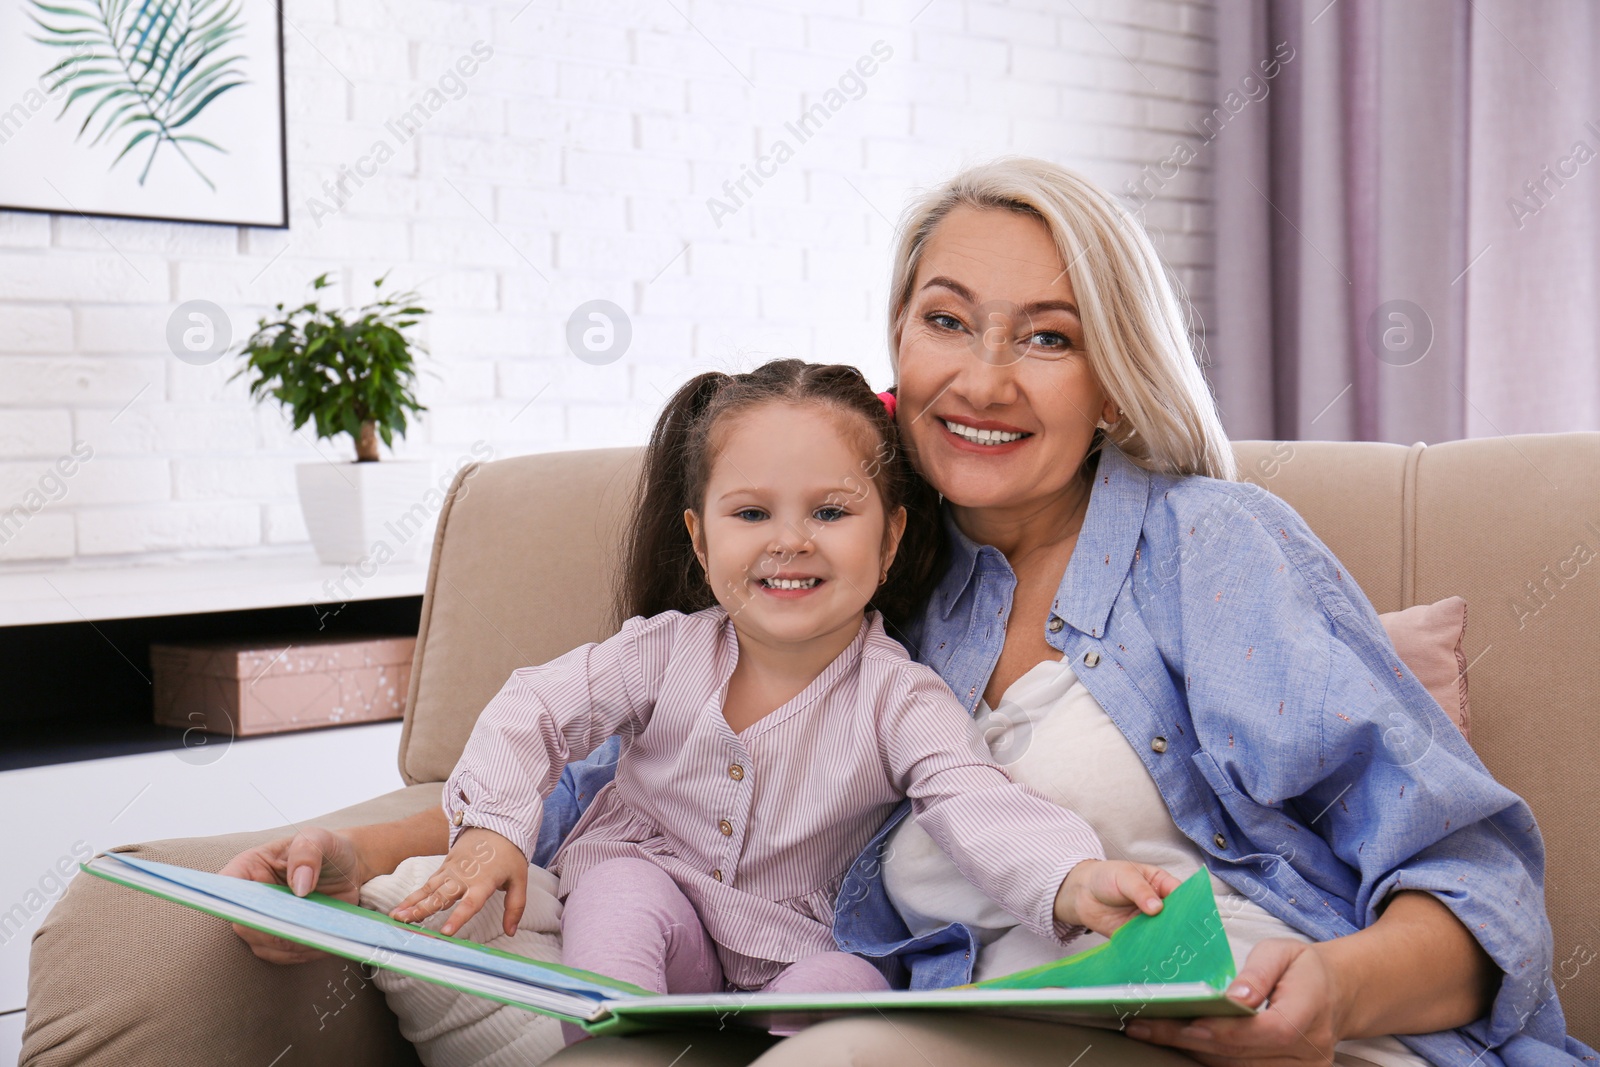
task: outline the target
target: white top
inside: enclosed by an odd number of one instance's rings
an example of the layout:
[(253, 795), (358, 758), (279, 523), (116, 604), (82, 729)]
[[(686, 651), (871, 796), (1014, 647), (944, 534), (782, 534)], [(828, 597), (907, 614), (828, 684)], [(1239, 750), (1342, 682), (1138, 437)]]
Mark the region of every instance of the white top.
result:
[[(1204, 854), (1178, 828), (1142, 760), (1065, 660), (1048, 660), (1035, 665), (1006, 691), (997, 710), (980, 701), (977, 718), (997, 762), (1029, 789), (1080, 814), (1100, 833), (1107, 857), (1160, 865), (1182, 881), (1203, 866)], [(1099, 934), (1085, 933), (1064, 950), (1023, 927), (967, 881), (916, 821), (907, 820), (894, 832), (884, 864), (884, 887), (914, 936), (924, 934), (957, 920), (973, 929), (982, 944), (974, 976), (979, 981), (1049, 962), (1105, 942)], [(1241, 968), (1254, 945), (1270, 937), (1312, 941), (1212, 875), (1211, 883), (1236, 965)], [(1387, 1067), (1424, 1067), (1428, 1063), (1392, 1037), (1340, 1042), (1337, 1052)]]

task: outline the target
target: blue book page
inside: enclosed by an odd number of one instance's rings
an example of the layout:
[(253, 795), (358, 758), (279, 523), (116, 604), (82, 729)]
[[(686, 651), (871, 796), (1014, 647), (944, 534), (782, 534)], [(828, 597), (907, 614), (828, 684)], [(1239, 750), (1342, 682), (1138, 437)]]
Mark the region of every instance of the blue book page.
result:
[(650, 994), (627, 983), (570, 968), (521, 957), (413, 925), (398, 922), (381, 913), (314, 893), (304, 898), (297, 897), (285, 887), (220, 875), (115, 853), (112, 858), (175, 885), (244, 907), (257, 913), (297, 925), (310, 932), (341, 937), (375, 949), (374, 963), (383, 966), (383, 953), (406, 954), (544, 988), (599, 1000), (623, 999)]

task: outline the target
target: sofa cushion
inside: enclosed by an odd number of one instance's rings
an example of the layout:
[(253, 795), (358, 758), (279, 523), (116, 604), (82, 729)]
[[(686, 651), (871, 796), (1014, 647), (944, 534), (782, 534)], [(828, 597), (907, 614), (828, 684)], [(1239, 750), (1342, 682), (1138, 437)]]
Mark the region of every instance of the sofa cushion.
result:
[(1401, 611), (1382, 614), (1379, 618), (1401, 659), (1470, 741), (1467, 671), (1468, 664), (1463, 647), (1467, 613), (1467, 603), (1462, 597), (1449, 597), (1432, 604), (1418, 605)]
[(638, 448), (622, 448), (518, 457), (461, 469), (441, 511), (419, 631), (400, 752), (400, 771), (407, 783), (441, 782), (449, 776), (481, 711), (516, 668), (546, 662), (586, 642), (601, 640), (615, 631), (611, 598), (621, 525), (637, 479)]
[(1482, 437), (1431, 446), (1421, 451), (1414, 504), (1416, 545), (1414, 603), (1460, 594), (1473, 606), (1473, 624), (1465, 649), (1472, 668), (1473, 746), (1498, 781), (1527, 800), (1538, 821), (1546, 848), (1545, 891), (1554, 939), (1554, 976), (1571, 1034), (1592, 1045), (1600, 1043), (1600, 982), (1586, 965), (1597, 936), (1593, 887), (1600, 879), (1600, 835), (1595, 832), (1600, 781), (1600, 665), (1595, 636), (1600, 627), (1600, 432)]

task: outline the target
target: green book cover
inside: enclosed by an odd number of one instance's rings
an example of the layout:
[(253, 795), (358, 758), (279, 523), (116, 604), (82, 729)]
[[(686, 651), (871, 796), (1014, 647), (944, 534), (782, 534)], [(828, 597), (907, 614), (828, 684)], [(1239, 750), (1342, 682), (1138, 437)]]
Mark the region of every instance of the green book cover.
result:
[(1163, 911), (1156, 916), (1136, 915), (1102, 944), (1063, 959), (963, 988), (1024, 989), (1047, 987), (1086, 987), (1198, 981), (1223, 991), (1237, 974), (1210, 884), (1209, 873), (1203, 869), (1179, 885), (1163, 902)]

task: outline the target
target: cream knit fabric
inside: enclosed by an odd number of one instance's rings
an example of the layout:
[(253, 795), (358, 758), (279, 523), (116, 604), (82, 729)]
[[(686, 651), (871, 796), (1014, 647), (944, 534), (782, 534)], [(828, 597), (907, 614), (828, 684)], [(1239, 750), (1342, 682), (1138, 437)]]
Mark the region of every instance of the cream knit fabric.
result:
[[(560, 1025), (555, 1019), (382, 969), (374, 979), (400, 1023), (401, 1034), (414, 1045), (425, 1067), (528, 1067), (542, 1062), (564, 1047)], [(541, 867), (529, 867), (528, 904), (514, 937), (503, 931), (504, 893), (497, 892), (456, 935), (529, 958), (559, 963), (561, 959), (560, 919), (563, 905), (555, 896), (557, 880)], [(428, 879), (442, 861), (443, 856), (424, 856), (405, 859), (392, 874), (371, 879), (361, 888), (360, 903), (366, 907), (387, 912)], [(447, 908), (426, 919), (424, 925), (437, 930), (450, 914)]]

